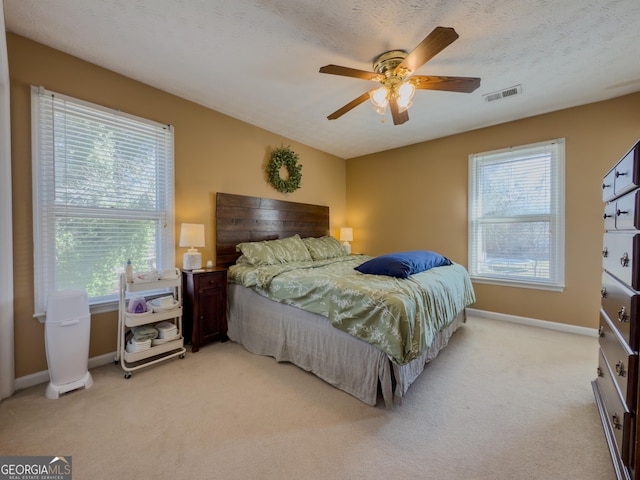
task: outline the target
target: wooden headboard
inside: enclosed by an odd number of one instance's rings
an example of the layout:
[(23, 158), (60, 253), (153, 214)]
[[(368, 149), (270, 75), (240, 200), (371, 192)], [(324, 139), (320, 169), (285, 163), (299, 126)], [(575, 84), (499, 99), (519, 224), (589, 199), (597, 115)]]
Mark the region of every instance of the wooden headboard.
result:
[(322, 206), (231, 194), (216, 193), (216, 265), (227, 266), (232, 265), (240, 255), (234, 247), (239, 243), (244, 242), (269, 240), (288, 237), (297, 233), (302, 237), (318, 237), (330, 234), (329, 221), (329, 206)]

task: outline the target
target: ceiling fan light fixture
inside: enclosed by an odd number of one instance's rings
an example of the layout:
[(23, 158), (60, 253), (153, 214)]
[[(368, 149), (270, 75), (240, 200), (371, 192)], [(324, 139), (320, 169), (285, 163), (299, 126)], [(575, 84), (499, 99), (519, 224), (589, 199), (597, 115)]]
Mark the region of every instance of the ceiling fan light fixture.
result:
[[(372, 102), (375, 106), (378, 113), (384, 113), (388, 104), (389, 98), (389, 92), (386, 86), (382, 86), (370, 92), (370, 98)], [(379, 111), (382, 110), (382, 112)]]
[(386, 114), (387, 106), (385, 105), (386, 106), (376, 107), (375, 106), (375, 111), (380, 115), (385, 116)]
[(407, 110), (412, 104), (411, 100), (415, 92), (415, 86), (412, 84), (407, 82), (403, 82), (397, 90), (398, 95), (397, 102), (398, 107), (400, 112)]
[(408, 110), (409, 107), (412, 106), (412, 101), (411, 103), (410, 99), (406, 105), (403, 103), (399, 101), (397, 102), (398, 108), (398, 112), (401, 113), (407, 110)]
[(381, 54), (374, 59), (372, 72), (331, 64), (320, 67), (320, 73), (338, 75), (378, 82), (382, 85), (379, 88), (365, 92), (333, 113), (326, 117), (330, 120), (337, 119), (370, 98), (377, 113), (384, 116), (389, 105), (394, 125), (401, 125), (409, 120), (407, 110), (412, 104), (411, 100), (416, 89), (471, 93), (480, 86), (480, 78), (470, 77), (458, 77), (413, 75), (419, 68), (453, 42), (460, 36), (453, 28), (438, 26), (430, 33), (410, 52), (403, 50), (392, 50)]

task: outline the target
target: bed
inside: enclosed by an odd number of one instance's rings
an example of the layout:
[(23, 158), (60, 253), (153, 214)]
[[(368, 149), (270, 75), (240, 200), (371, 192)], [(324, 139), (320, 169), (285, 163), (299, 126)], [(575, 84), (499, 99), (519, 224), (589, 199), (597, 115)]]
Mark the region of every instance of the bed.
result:
[[(278, 362), (290, 362), (370, 405), (376, 405), (380, 396), (388, 408), (401, 403), (410, 386), (447, 343), (450, 337), (465, 322), (465, 307), (475, 301), (469, 275), (462, 266), (452, 263), (412, 274), (407, 279), (362, 273), (354, 268), (362, 268), (377, 259), (364, 255), (347, 255), (338, 252), (329, 233), (329, 207), (222, 193), (216, 194), (216, 263), (229, 267), (228, 302), (228, 337), (252, 353), (274, 357)], [(395, 334), (381, 334), (381, 325), (389, 324), (390, 319), (402, 324), (403, 335), (398, 335), (393, 326), (388, 329)], [(387, 284), (398, 285), (403, 294), (393, 294), (390, 301), (378, 299), (389, 288)], [(265, 247), (272, 255), (284, 257), (275, 261), (262, 259)], [(317, 297), (318, 302), (309, 302), (309, 295)], [(327, 294), (327, 285), (338, 288)], [(356, 294), (361, 284), (364, 291)]]

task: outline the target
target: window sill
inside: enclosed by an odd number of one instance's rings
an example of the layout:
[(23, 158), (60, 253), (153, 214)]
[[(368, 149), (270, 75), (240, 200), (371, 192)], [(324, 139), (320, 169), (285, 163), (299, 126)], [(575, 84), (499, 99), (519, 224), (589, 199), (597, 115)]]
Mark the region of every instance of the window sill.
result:
[(119, 301), (112, 301), (114, 302), (109, 302), (90, 305), (90, 312), (93, 316), (93, 314), (97, 314), (115, 311), (117, 311), (119, 307)]
[(546, 284), (535, 282), (531, 282), (516, 280), (497, 279), (477, 276), (471, 276), (472, 283), (477, 283), (511, 287), (520, 288), (524, 288), (550, 291), (563, 292), (564, 288), (564, 284)]
[[(91, 315), (105, 313), (114, 311), (118, 311), (118, 301), (111, 301), (113, 302), (108, 302), (96, 304), (89, 305)], [(34, 313), (33, 317), (38, 319), (40, 323), (44, 324), (46, 320), (46, 312), (38, 312)]]

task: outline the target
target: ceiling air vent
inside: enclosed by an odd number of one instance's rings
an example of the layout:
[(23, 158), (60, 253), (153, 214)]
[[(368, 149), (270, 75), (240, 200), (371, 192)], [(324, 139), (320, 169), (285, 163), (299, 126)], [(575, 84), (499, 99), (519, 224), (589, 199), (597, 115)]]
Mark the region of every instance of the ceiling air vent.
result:
[(515, 85), (517, 86), (510, 87), (497, 92), (491, 93), (484, 96), (486, 102), (490, 102), (517, 95), (522, 93), (521, 85)]

